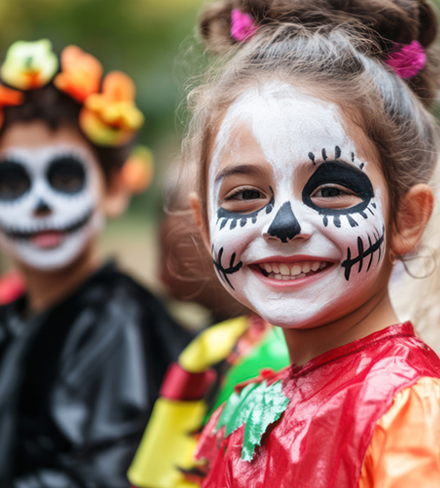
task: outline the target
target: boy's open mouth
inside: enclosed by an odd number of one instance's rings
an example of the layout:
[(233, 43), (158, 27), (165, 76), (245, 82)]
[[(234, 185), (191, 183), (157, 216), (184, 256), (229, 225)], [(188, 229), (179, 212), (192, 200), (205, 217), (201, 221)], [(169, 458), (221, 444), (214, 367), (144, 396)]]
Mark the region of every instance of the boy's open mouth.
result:
[(267, 278), (282, 281), (290, 281), (316, 275), (334, 264), (327, 261), (298, 261), (290, 263), (280, 262), (267, 262), (251, 265), (254, 270), (259, 271)]
[(8, 237), (17, 240), (22, 240), (29, 241), (37, 247), (44, 249), (52, 249), (57, 247), (65, 240), (66, 236), (79, 230), (87, 224), (93, 215), (93, 210), (90, 210), (85, 216), (76, 222), (65, 227), (59, 228), (45, 228), (37, 231), (29, 230), (31, 231), (24, 230), (12, 229), (8, 230), (3, 227), (2, 230)]

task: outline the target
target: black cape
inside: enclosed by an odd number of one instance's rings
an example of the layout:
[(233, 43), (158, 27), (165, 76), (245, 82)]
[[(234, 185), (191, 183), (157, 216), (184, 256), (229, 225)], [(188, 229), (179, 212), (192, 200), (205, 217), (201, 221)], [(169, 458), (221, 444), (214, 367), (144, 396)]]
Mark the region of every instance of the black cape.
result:
[(125, 475), (147, 422), (167, 367), (178, 355), (191, 338), (190, 334), (174, 323), (154, 296), (119, 270), (110, 262), (94, 275), (77, 291), (61, 303), (35, 317), (23, 319), (26, 297), (0, 309), (0, 486), (25, 488), (128, 487), (128, 482)]

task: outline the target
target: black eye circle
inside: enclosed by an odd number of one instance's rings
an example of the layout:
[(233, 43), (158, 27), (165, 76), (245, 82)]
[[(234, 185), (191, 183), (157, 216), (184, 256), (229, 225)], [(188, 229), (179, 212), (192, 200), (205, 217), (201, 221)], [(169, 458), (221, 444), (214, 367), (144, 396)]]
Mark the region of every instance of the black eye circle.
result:
[(31, 181), (27, 172), (21, 164), (13, 161), (0, 162), (0, 200), (11, 201), (20, 197), (28, 191), (31, 185)]
[(83, 163), (74, 157), (68, 156), (55, 159), (51, 164), (48, 170), (47, 178), (52, 188), (59, 192), (70, 194), (74, 194), (79, 192), (83, 189), (86, 178), (86, 172)]

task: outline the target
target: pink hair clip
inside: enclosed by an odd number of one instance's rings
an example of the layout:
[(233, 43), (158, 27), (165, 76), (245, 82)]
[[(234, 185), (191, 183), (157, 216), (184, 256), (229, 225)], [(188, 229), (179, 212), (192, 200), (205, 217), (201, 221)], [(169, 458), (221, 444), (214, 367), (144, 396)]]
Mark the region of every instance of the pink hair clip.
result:
[(250, 39), (254, 35), (258, 28), (253, 19), (248, 13), (243, 13), (237, 9), (233, 9), (231, 13), (231, 36), (237, 41), (242, 42)]
[(405, 79), (411, 78), (417, 75), (424, 66), (426, 62), (426, 54), (424, 49), (418, 41), (413, 41), (408, 45), (396, 44), (397, 50), (391, 54), (385, 62), (388, 66), (392, 68), (399, 77)]

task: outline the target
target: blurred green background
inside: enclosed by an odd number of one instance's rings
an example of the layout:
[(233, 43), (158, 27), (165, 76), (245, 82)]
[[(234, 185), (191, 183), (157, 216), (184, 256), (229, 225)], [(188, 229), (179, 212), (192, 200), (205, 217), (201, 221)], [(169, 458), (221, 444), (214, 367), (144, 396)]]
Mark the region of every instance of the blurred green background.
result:
[(53, 42), (54, 49), (58, 54), (67, 44), (76, 44), (97, 57), (102, 63), (106, 72), (113, 69), (123, 70), (134, 79), (137, 89), (137, 103), (147, 119), (138, 141), (149, 146), (155, 155), (155, 181), (147, 192), (134, 198), (128, 214), (118, 221), (110, 223), (101, 241), (104, 255), (116, 255), (123, 265), (152, 288), (158, 288), (156, 225), (162, 206), (162, 189), (166, 169), (179, 151), (182, 128), (176, 123), (175, 112), (180, 101), (182, 60), (180, 54), (186, 51), (185, 43), (192, 39), (197, 15), (203, 0), (0, 0), (0, 60), (4, 59), (5, 52), (11, 43), (19, 39), (29, 41), (48, 38)]

